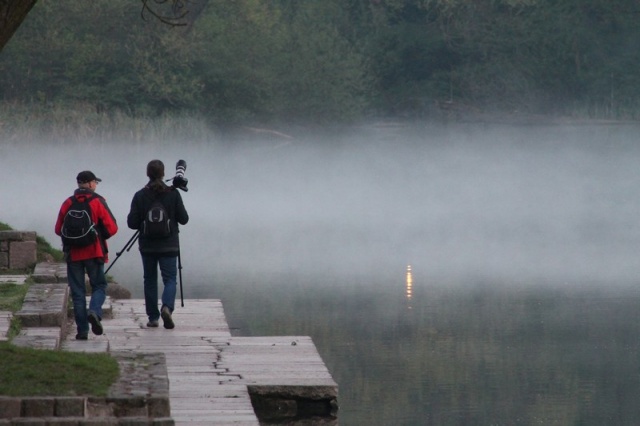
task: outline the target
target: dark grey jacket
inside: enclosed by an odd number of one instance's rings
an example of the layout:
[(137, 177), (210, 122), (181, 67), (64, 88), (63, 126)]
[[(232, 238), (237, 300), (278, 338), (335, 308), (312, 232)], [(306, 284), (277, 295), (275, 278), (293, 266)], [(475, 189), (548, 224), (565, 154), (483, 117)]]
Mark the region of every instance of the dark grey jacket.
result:
[(171, 231), (170, 235), (164, 238), (148, 238), (141, 234), (139, 236), (139, 251), (146, 254), (160, 254), (168, 256), (177, 256), (180, 250), (179, 239), (179, 229), (178, 224), (184, 225), (188, 223), (189, 217), (185, 208), (180, 194), (178, 190), (165, 185), (162, 191), (154, 191), (147, 186), (135, 193), (131, 203), (130, 211), (127, 217), (127, 224), (129, 228), (139, 230), (144, 220), (144, 218), (154, 200), (158, 198), (165, 208), (170, 219), (170, 227)]

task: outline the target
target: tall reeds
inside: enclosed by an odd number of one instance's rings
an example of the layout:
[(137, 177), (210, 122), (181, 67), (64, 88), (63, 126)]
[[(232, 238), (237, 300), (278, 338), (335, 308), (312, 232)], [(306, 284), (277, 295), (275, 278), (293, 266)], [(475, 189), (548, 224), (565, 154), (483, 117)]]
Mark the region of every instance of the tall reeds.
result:
[(91, 104), (57, 105), (27, 104), (13, 102), (11, 103), (0, 103), (0, 140), (2, 144), (20, 144), (46, 140), (48, 143), (99, 142), (113, 142), (122, 141), (128, 143), (156, 142), (179, 139), (205, 142), (211, 139), (213, 132), (205, 119), (184, 114), (165, 114), (154, 116), (142, 115), (136, 116), (120, 111), (101, 111)]

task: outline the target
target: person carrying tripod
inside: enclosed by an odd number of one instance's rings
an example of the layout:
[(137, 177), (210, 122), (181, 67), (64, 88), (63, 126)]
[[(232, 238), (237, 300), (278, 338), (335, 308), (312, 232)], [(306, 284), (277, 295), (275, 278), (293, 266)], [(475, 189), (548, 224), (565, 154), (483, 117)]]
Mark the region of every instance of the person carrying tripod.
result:
[[(189, 217), (180, 194), (176, 189), (175, 180), (173, 186), (169, 186), (164, 183), (164, 165), (162, 161), (156, 159), (149, 162), (147, 166), (147, 176), (149, 180), (146, 186), (134, 194), (127, 220), (128, 227), (137, 231), (139, 249), (142, 257), (145, 306), (148, 319), (147, 327), (158, 327), (161, 316), (164, 327), (172, 330), (175, 326), (172, 316), (175, 306), (175, 301), (177, 289), (177, 264), (180, 253), (179, 234), (179, 225), (186, 225)], [(160, 270), (164, 286), (161, 298), (161, 309), (158, 308), (158, 266)]]

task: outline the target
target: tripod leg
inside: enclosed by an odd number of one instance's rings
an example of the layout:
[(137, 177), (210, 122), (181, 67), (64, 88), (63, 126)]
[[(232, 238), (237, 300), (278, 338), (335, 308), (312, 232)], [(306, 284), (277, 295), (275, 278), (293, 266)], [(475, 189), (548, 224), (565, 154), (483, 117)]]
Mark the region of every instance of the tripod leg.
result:
[(182, 280), (182, 266), (180, 252), (178, 255), (178, 267), (179, 275), (180, 287), (181, 307), (184, 307), (183, 287)]
[(137, 239), (139, 235), (139, 230), (137, 230), (127, 243), (125, 245), (121, 251), (117, 252), (116, 253), (117, 256), (111, 264), (104, 273), (107, 274), (107, 273), (116, 262), (120, 256), (125, 252), (123, 251), (129, 251)]

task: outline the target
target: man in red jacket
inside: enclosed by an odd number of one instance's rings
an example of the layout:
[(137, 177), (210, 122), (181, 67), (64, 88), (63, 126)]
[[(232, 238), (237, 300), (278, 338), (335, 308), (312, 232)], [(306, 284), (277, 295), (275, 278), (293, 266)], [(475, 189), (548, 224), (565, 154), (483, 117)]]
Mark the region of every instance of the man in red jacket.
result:
[[(117, 233), (118, 227), (115, 219), (104, 198), (95, 192), (97, 185), (101, 181), (92, 171), (82, 171), (77, 176), (78, 189), (75, 190), (73, 195), (65, 200), (60, 208), (55, 228), (55, 234), (62, 236), (64, 219), (75, 199), (79, 201), (88, 201), (91, 213), (91, 218), (97, 232), (97, 239), (92, 243), (86, 246), (73, 246), (63, 245), (67, 266), (67, 275), (73, 303), (75, 321), (77, 328), (76, 340), (88, 340), (89, 323), (93, 333), (100, 336), (103, 332), (101, 321), (102, 317), (102, 306), (106, 298), (107, 283), (104, 271), (104, 263), (108, 261), (108, 250), (106, 240)], [(86, 304), (85, 272), (88, 276), (92, 290), (88, 312)]]

